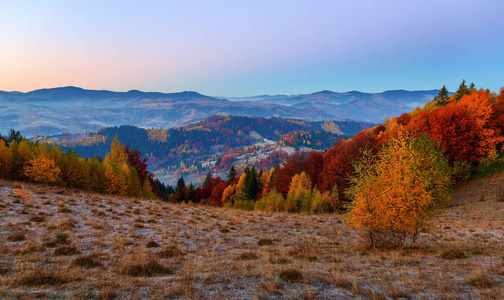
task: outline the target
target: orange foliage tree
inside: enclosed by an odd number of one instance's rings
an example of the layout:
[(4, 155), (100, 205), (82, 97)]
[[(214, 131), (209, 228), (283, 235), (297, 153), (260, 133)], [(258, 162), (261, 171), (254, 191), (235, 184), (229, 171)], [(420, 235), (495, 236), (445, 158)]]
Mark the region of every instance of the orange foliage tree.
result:
[(60, 173), (60, 169), (56, 163), (53, 159), (46, 156), (47, 155), (44, 155), (34, 158), (25, 166), (24, 170), (24, 174), (28, 177), (35, 182), (44, 183), (53, 183), (57, 180)]
[(432, 138), (439, 141), (444, 150), (446, 156), (450, 162), (459, 161), (467, 161), (476, 162), (487, 155), (497, 144), (501, 143), (504, 139), (500, 134), (501, 119), (500, 115), (495, 113), (499, 106), (494, 104), (491, 100), (488, 92), (479, 92), (473, 91), (472, 93), (462, 96), (460, 100), (438, 108), (431, 111), (425, 111), (416, 115), (408, 124), (409, 130), (415, 133), (424, 133), (428, 135)]
[(349, 212), (346, 218), (353, 227), (364, 231), (371, 247), (397, 245), (409, 240), (415, 242), (418, 232), (429, 228), (428, 218), (439, 208), (443, 207), (450, 198), (449, 188), (451, 183), (449, 166), (446, 159), (442, 154), (437, 143), (424, 135), (414, 139), (410, 139), (402, 132), (398, 137), (393, 139), (375, 157), (368, 149), (355, 166), (355, 175), (351, 180), (352, 185), (346, 192), (347, 196), (354, 201), (349, 206)]

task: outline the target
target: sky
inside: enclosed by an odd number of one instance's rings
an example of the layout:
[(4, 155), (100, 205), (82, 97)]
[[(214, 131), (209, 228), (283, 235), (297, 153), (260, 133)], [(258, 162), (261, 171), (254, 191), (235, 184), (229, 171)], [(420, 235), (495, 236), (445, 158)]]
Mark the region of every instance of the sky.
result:
[(395, 89), (418, 90), (441, 88), (444, 84), (451, 91), (455, 91), (462, 79), (497, 92), (504, 86), (504, 0), (455, 1), (408, 0), (300, 1), (293, 0), (167, 1), (88, 1), (0, 0), (0, 90), (25, 92), (37, 89), (67, 86), (118, 91), (138, 90), (165, 92), (195, 91), (212, 96), (245, 96), (286, 93), (291, 94), (310, 93), (322, 90), (376, 92)]

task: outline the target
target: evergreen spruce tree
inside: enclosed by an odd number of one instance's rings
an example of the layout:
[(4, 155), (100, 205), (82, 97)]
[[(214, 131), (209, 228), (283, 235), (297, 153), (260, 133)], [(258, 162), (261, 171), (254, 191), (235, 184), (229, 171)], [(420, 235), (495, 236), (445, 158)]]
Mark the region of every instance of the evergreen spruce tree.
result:
[(248, 197), (250, 199), (255, 201), (257, 194), (259, 190), (259, 182), (257, 179), (257, 174), (256, 170), (254, 166), (252, 166), (252, 168), (247, 170), (249, 171), (246, 173), (245, 188), (245, 193)]
[(227, 178), (227, 182), (229, 183), (235, 179), (237, 174), (236, 170), (234, 166), (235, 165), (232, 165), (228, 174)]
[(15, 131), (14, 129), (11, 129), (9, 133), (8, 142), (8, 143), (12, 143), (10, 142), (15, 141), (20, 142), (22, 139), (23, 138), (19, 131)]
[(193, 183), (191, 182), (188, 187), (188, 193), (187, 197), (189, 201), (193, 201), (194, 202), (195, 189)]
[(464, 95), (469, 95), (470, 93), (470, 91), (466, 85), (465, 80), (463, 80), (461, 84), (460, 84), (458, 89), (455, 93), (454, 96), (457, 101), (461, 99)]
[(438, 95), (438, 96), (435, 97), (434, 100), (437, 101), (438, 106), (443, 106), (449, 103), (448, 102), (449, 97), (447, 88), (444, 86), (443, 86), (440, 91)]
[(185, 189), (186, 185), (183, 176), (181, 176), (178, 180), (176, 186), (175, 192), (179, 195), (179, 198), (175, 200), (182, 202), (181, 201), (187, 200), (185, 198)]
[(212, 179), (213, 177), (211, 173), (209, 172), (208, 172), (205, 179), (203, 183), (203, 186), (207, 185)]

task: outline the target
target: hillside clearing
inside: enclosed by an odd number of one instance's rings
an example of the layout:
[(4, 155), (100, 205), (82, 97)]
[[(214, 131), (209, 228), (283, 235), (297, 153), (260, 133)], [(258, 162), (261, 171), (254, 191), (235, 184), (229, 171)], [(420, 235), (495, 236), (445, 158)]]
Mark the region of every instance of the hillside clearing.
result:
[(251, 212), (199, 206), (178, 205), (159, 201), (130, 199), (37, 185), (27, 185), (33, 194), (33, 201), (14, 203), (13, 189), (21, 187), (20, 183), (0, 181), (0, 296), (7, 298), (100, 298), (105, 299), (122, 298), (188, 298), (195, 299), (264, 298), (341, 299), (430, 298), (493, 299), (504, 298), (504, 202), (496, 202), (495, 191), (504, 183), (504, 172), (457, 187), (455, 192), (453, 206), (435, 220), (435, 227), (431, 233), (424, 233), (416, 246), (387, 251), (367, 251), (361, 247), (358, 234), (346, 226), (342, 215), (311, 215)]

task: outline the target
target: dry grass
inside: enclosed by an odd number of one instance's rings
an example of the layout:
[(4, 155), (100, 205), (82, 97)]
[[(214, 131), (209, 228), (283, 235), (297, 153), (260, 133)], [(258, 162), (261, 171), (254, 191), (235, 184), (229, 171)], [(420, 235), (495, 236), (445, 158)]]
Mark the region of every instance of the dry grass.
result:
[[(300, 215), (226, 210), (196, 205), (175, 205), (158, 201), (129, 199), (33, 185), (27, 187), (33, 191), (34, 199), (26, 214), (21, 214), (22, 204), (13, 203), (11, 194), (16, 183), (0, 182), (0, 298), (103, 299), (143, 298), (210, 299), (347, 299), (354, 298), (369, 299), (424, 298), (439, 299), (461, 298), (504, 299), (504, 202), (500, 202), (497, 191), (504, 181), (504, 173), (456, 188), (453, 206), (434, 219), (434, 229), (429, 233), (422, 233), (417, 245), (388, 250), (373, 251), (363, 248), (359, 234), (345, 226), (342, 215)], [(66, 241), (61, 240), (61, 233), (69, 235)]]

